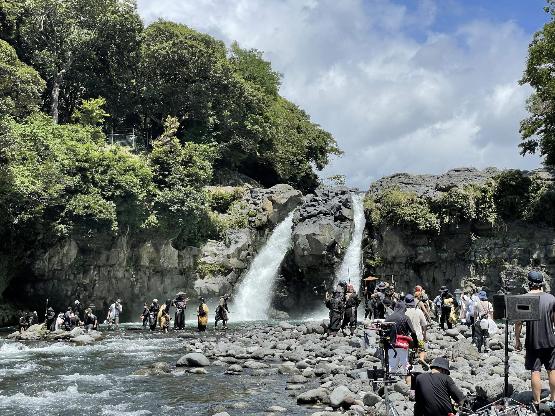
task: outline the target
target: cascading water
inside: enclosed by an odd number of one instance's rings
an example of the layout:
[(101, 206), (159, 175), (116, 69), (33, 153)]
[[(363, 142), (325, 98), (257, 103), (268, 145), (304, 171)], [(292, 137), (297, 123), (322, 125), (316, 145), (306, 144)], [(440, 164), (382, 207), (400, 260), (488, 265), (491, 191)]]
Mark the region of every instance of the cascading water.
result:
[(351, 195), (352, 200), (354, 223), (354, 229), (351, 240), (339, 269), (336, 274), (336, 284), (340, 280), (346, 280), (353, 284), (354, 288), (358, 291), (362, 275), (362, 270), (361, 266), (362, 262), (362, 241), (365, 224), (365, 218), (363, 205), (364, 193), (356, 194)]
[(232, 319), (236, 321), (259, 320), (264, 320), (268, 319), (268, 312), (272, 299), (272, 292), (274, 284), (279, 272), (280, 266), (287, 252), (291, 245), (293, 218), (293, 211), (286, 219), (277, 226), (262, 249), (256, 256), (252, 263), (235, 296), (233, 303), (230, 308), (232, 315)]

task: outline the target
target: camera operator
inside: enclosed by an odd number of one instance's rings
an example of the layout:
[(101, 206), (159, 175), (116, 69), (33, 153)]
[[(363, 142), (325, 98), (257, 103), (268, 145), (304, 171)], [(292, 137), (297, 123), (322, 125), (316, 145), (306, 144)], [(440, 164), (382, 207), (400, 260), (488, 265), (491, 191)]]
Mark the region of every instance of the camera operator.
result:
[(454, 413), (454, 411), (451, 399), (460, 405), (464, 400), (464, 395), (460, 389), (456, 386), (452, 378), (450, 377), (449, 362), (446, 358), (438, 357), (431, 362), (431, 372), (417, 375), (414, 385), (415, 395), (414, 416), (446, 416)]
[[(538, 409), (541, 393), (541, 367), (544, 366), (548, 373), (551, 401), (550, 407), (553, 408), (553, 401), (555, 401), (555, 371), (555, 335), (553, 330), (555, 322), (555, 297), (543, 291), (544, 280), (542, 272), (537, 271), (530, 271), (528, 275), (529, 294), (539, 296), (539, 300), (540, 321), (526, 321), (526, 331), (525, 346), (526, 350), (525, 359), (525, 368), (531, 371), (531, 383), (534, 408)], [(518, 351), (522, 349), (520, 338), (522, 326), (522, 322), (515, 322), (515, 347)]]
[(407, 384), (410, 385), (410, 377), (408, 374), (409, 361), (408, 356), (410, 337), (414, 343), (419, 342), (414, 328), (410, 320), (405, 313), (407, 308), (404, 301), (398, 301), (395, 306), (394, 312), (386, 318), (385, 322), (390, 322), (395, 323), (395, 336), (391, 335), (391, 341), (389, 346), (387, 346), (389, 359), (389, 370), (393, 373), (405, 376)]

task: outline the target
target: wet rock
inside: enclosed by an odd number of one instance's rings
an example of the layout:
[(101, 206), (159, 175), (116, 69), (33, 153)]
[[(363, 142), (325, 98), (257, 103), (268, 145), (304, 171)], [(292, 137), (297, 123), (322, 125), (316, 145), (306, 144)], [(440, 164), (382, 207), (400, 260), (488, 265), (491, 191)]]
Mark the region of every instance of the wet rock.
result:
[(95, 342), (95, 339), (91, 336), (87, 334), (84, 334), (73, 337), (70, 341), (79, 345), (87, 345), (91, 344)]
[(226, 374), (232, 374), (232, 375), (236, 374), (240, 374), (243, 372), (243, 368), (239, 365), (237, 364), (233, 364), (229, 366), (225, 373)]
[(137, 370), (133, 375), (146, 376), (158, 376), (168, 374), (172, 371), (171, 370), (169, 364), (165, 362), (156, 362), (144, 368)]
[(311, 404), (324, 403), (330, 400), (326, 389), (321, 388), (317, 388), (304, 392), (297, 396), (297, 404)]
[(192, 374), (206, 374), (208, 373), (207, 370), (202, 367), (195, 367), (187, 370), (187, 372), (191, 373)]
[(267, 410), (267, 412), (278, 413), (282, 412), (286, 412), (287, 410), (286, 408), (279, 406), (270, 406)]
[(85, 334), (85, 331), (80, 327), (75, 327), (69, 332), (69, 336), (72, 338), (74, 338)]
[(189, 353), (181, 357), (177, 362), (177, 366), (200, 367), (210, 366), (210, 361), (203, 354), (199, 353)]

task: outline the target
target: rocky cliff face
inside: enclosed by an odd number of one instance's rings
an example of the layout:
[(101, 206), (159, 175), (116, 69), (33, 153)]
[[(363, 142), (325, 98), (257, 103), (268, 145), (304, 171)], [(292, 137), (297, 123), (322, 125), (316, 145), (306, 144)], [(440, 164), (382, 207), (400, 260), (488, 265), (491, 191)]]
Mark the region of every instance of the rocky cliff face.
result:
[[(287, 185), (277, 185), (268, 189), (245, 187), (242, 197), (244, 211), (248, 213), (248, 227), (228, 230), (220, 241), (210, 240), (201, 247), (187, 247), (177, 250), (171, 241), (157, 236), (123, 235), (114, 238), (102, 236), (93, 240), (75, 237), (62, 242), (43, 253), (38, 253), (26, 271), (7, 282), (4, 295), (10, 302), (41, 311), (47, 298), (57, 310), (63, 310), (75, 299), (94, 305), (102, 320), (110, 303), (117, 297), (122, 298), (124, 305), (124, 319), (136, 319), (142, 310), (142, 304), (156, 298), (162, 301), (173, 297), (177, 291), (186, 290), (195, 303), (194, 295), (212, 297), (232, 291), (258, 249), (276, 224), (283, 220), (301, 201), (302, 194)], [(12, 307), (0, 312), (0, 326), (14, 322), (14, 311)]]
[(335, 273), (341, 262), (345, 251), (351, 239), (353, 223), (353, 216), (351, 196), (348, 188), (320, 188), (315, 193), (306, 196), (294, 215), (293, 242), (293, 247), (286, 257), (282, 266), (282, 274), (276, 288), (275, 306), (279, 309), (287, 311), (294, 314), (311, 310), (315, 304), (321, 305), (324, 293), (315, 293), (314, 288), (325, 284), (330, 288), (335, 278)]
[[(367, 225), (369, 238), (365, 241), (364, 262), (367, 274), (375, 274), (395, 283), (399, 291), (411, 291), (416, 284), (423, 284), (430, 294), (435, 294), (441, 285), (446, 285), (453, 290), (459, 287), (478, 287), (485, 286), (492, 292), (499, 290), (502, 286), (514, 288), (514, 293), (523, 292), (526, 271), (533, 267), (538, 267), (544, 270), (548, 276), (555, 276), (555, 230), (521, 222), (500, 223), (493, 225), (464, 223), (444, 228), (438, 233), (424, 233), (412, 232), (393, 226), (374, 227), (369, 220)], [(375, 195), (384, 190), (392, 187), (421, 196), (432, 198), (455, 187), (461, 188), (470, 184), (483, 184), (500, 172), (494, 169), (479, 170), (463, 168), (453, 170), (439, 176), (398, 174), (383, 179), (371, 185), (369, 192)], [(536, 172), (535, 174), (545, 176), (546, 172)]]

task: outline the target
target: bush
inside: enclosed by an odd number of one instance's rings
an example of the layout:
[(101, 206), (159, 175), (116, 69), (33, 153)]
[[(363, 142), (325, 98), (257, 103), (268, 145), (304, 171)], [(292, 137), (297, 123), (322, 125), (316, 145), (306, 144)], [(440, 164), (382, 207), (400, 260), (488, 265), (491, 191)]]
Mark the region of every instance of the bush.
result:
[[(427, 232), (431, 231), (438, 232), (440, 225), (439, 219), (431, 210), (428, 201), (419, 197), (414, 193), (410, 193), (401, 191), (397, 188), (393, 188), (385, 191), (379, 195), (377, 199), (379, 215), (375, 214), (373, 220), (378, 220), (378, 222), (393, 225), (413, 231), (420, 231)], [(367, 202), (367, 206), (371, 203)]]
[(496, 188), (494, 194), (494, 200), (499, 216), (506, 221), (512, 221), (523, 218), (526, 209), (530, 201), (530, 189), (532, 184), (532, 180), (522, 172), (518, 170), (507, 170), (500, 174), (496, 179)]

